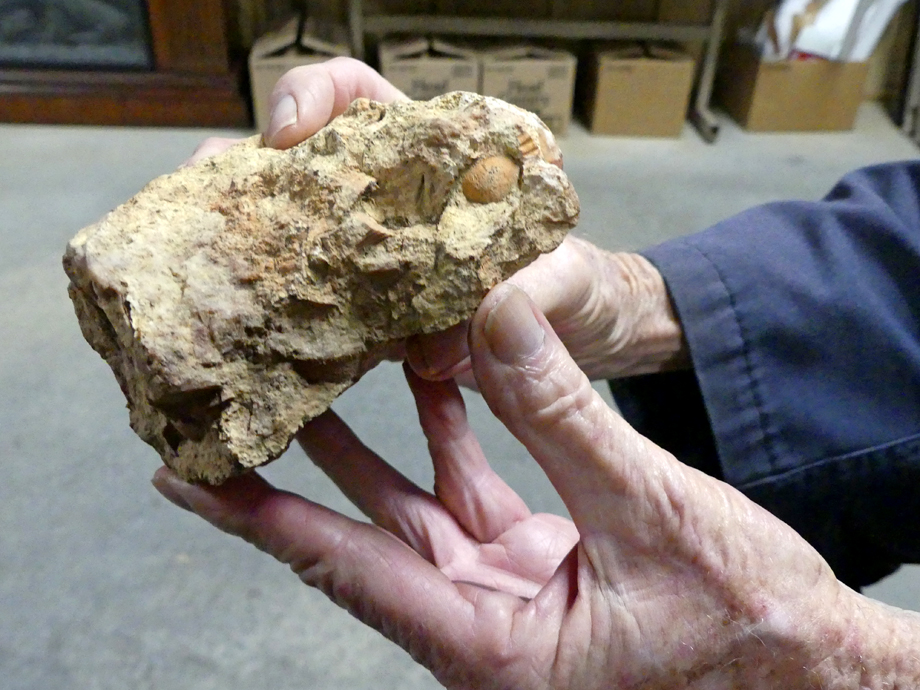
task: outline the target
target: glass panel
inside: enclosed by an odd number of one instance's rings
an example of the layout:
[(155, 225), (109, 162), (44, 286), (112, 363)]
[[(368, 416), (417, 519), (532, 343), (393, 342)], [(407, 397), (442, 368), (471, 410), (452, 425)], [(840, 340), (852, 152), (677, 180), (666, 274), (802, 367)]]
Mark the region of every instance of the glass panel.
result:
[(15, 67), (130, 69), (153, 69), (144, 0), (0, 0), (0, 64)]

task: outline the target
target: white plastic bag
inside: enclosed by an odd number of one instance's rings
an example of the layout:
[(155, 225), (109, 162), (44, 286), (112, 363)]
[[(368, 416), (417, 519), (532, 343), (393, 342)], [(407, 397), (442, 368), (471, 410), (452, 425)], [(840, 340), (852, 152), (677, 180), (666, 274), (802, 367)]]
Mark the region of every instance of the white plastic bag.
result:
[(869, 58), (877, 45), (886, 27), (905, 0), (783, 0), (777, 9), (766, 16), (757, 35), (757, 43), (761, 46), (764, 60), (784, 60), (797, 55), (808, 55), (834, 60), (861, 62)]

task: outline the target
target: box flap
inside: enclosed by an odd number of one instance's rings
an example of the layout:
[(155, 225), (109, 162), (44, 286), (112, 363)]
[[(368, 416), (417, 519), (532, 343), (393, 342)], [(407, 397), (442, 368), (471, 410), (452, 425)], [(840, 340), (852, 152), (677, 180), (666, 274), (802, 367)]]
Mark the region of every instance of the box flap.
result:
[(379, 49), (381, 57), (387, 59), (404, 59), (418, 57), (427, 54), (430, 45), (428, 39), (421, 37), (398, 40), (389, 40), (381, 42)]
[(288, 21), (280, 28), (262, 35), (256, 39), (251, 50), (251, 55), (255, 57), (262, 57), (290, 47), (296, 42), (296, 38), (298, 22), (298, 18), (293, 18)]
[(471, 47), (448, 42), (439, 38), (433, 38), (431, 41), (431, 50), (434, 54), (447, 56), (474, 59), (478, 57), (478, 51)]
[(690, 55), (682, 48), (676, 44), (656, 42), (651, 42), (646, 45), (646, 52), (648, 57), (652, 59), (668, 61), (682, 61), (692, 59)]
[(469, 59), (476, 59), (479, 53), (473, 48), (448, 42), (442, 39), (434, 38), (430, 40), (420, 37), (395, 41), (391, 40), (382, 42), (379, 49), (381, 59), (387, 61), (411, 59), (422, 59), (426, 57), (447, 57)]
[(548, 48), (530, 44), (519, 44), (517, 45), (490, 49), (483, 51), (482, 56), (484, 60), (497, 61), (505, 61), (531, 59), (558, 59), (562, 58), (567, 59), (574, 57), (567, 51)]
[(304, 50), (332, 56), (350, 56), (351, 54), (348, 32), (344, 25), (334, 22), (321, 22), (310, 19), (305, 23), (304, 31), (300, 34), (298, 44)]
[(651, 42), (647, 43), (633, 42), (615, 42), (601, 44), (595, 48), (596, 53), (599, 58), (606, 61), (613, 60), (628, 60), (647, 59), (674, 62), (692, 61), (693, 57), (678, 44), (663, 42)]
[(286, 22), (282, 27), (274, 31), (267, 33), (255, 41), (251, 53), (252, 58), (260, 58), (280, 56), (290, 52), (325, 55), (330, 57), (350, 55), (346, 30), (342, 25), (315, 21), (312, 17), (303, 23), (303, 30), (298, 37), (299, 18), (295, 17)]

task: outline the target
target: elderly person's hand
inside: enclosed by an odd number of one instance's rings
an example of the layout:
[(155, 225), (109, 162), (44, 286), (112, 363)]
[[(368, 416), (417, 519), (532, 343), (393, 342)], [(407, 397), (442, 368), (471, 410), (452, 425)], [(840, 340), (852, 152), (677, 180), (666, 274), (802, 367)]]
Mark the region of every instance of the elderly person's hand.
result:
[[(296, 68), (288, 72), (278, 81), (270, 97), (271, 116), (269, 126), (263, 137), (265, 144), (274, 148), (286, 149), (301, 143), (347, 109), (351, 102), (362, 97), (385, 103), (406, 99), (405, 95), (366, 64), (350, 58), (335, 58), (323, 63)], [(244, 139), (211, 137), (201, 143), (184, 165), (193, 165), (203, 159), (221, 152)]]
[[(540, 258), (509, 280), (527, 293), (544, 312), (578, 364), (593, 379), (654, 372), (687, 364), (681, 330), (670, 304), (662, 278), (656, 269), (640, 255), (606, 252), (585, 241), (570, 236), (556, 251)], [(386, 103), (406, 97), (366, 64), (349, 58), (337, 58), (327, 62), (293, 69), (280, 79), (271, 96), (272, 113), (268, 130), (263, 135), (267, 145), (285, 149), (304, 141), (345, 110), (352, 101), (361, 96)], [(457, 377), (469, 386), (472, 382), (466, 336), (469, 323), (463, 323), (447, 332), (410, 339), (406, 353), (409, 364), (424, 378), (439, 380)], [(222, 151), (240, 140), (213, 138), (203, 141), (186, 165)], [(401, 347), (393, 353), (401, 359)]]
[(468, 425), (455, 384), (427, 382), (409, 374), (435, 467), (434, 493), (419, 489), (368, 449), (331, 412), (309, 424), (299, 437), (303, 447), (375, 524), (354, 521), (298, 496), (275, 489), (253, 473), (216, 488), (186, 484), (165, 468), (157, 472), (153, 483), (169, 499), (287, 563), (302, 579), (398, 644), (450, 688), (598, 688), (805, 688), (920, 687), (920, 621), (916, 615), (882, 608), (841, 585), (819, 555), (791, 529), (728, 486), (685, 466), (635, 432), (600, 399), (541, 313), (519, 288), (502, 284), (488, 295), (471, 323), (469, 340), (475, 377), (490, 408), (527, 448), (561, 495), (574, 521), (531, 514), (518, 497), (491, 471)]
[[(539, 258), (506, 281), (527, 293), (545, 315), (577, 364), (592, 379), (611, 378), (655, 372), (690, 366), (680, 324), (671, 305), (662, 277), (655, 267), (639, 254), (607, 252), (586, 241), (570, 236), (554, 251)], [(470, 361), (466, 335), (469, 324), (463, 323), (445, 332), (414, 337), (406, 343), (407, 362), (424, 378), (435, 380), (454, 378), (471, 386)]]

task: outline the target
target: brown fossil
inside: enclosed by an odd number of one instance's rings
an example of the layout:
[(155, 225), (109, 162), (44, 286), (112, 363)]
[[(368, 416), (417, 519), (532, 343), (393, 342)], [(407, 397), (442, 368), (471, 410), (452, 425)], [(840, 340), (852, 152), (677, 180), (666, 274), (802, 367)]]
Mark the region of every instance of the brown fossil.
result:
[[(325, 411), (334, 399), (406, 336), (443, 330), (471, 316), (488, 289), (559, 243), (578, 218), (578, 200), (564, 173), (554, 164), (561, 156), (551, 134), (535, 116), (498, 100), (456, 92), (427, 102), (400, 102), (388, 106), (361, 99), (312, 138), (287, 152), (263, 148), (256, 137), (208, 160), (160, 178), (71, 241), (64, 259), (72, 299), (86, 339), (110, 364), (128, 400), (132, 427), (184, 478), (219, 483), (234, 474), (278, 458), (303, 423)], [(532, 142), (524, 156), (520, 142)]]
[(492, 156), (479, 161), (463, 176), (462, 187), (464, 194), (469, 201), (482, 204), (498, 202), (505, 198), (516, 185), (521, 171), (517, 163), (506, 156)]

